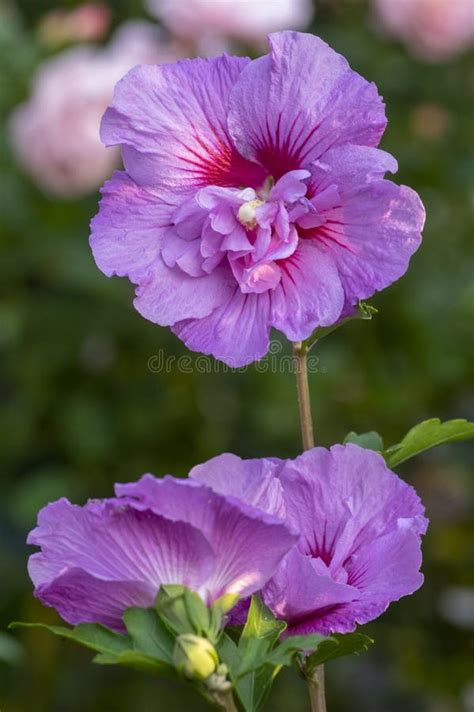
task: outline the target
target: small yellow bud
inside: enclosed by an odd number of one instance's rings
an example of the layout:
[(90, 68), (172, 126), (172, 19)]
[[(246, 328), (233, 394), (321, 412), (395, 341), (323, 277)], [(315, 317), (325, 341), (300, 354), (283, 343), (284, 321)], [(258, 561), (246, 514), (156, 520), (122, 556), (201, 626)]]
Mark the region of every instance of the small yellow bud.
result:
[(211, 642), (205, 638), (192, 634), (183, 634), (176, 638), (174, 650), (174, 662), (178, 670), (187, 677), (192, 679), (205, 680), (216, 671), (219, 663), (217, 652)]

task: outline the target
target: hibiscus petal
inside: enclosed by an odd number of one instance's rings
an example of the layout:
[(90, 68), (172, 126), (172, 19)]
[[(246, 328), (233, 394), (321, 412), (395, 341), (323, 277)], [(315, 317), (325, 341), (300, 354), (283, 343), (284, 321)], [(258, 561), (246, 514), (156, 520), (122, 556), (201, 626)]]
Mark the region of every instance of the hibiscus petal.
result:
[[(309, 193), (317, 197), (333, 186), (337, 185), (337, 198), (342, 191), (346, 195), (354, 190), (358, 191), (364, 186), (376, 180), (381, 180), (387, 172), (396, 173), (398, 169), (397, 160), (390, 154), (375, 147), (351, 145), (333, 147), (325, 153), (321, 160), (314, 163), (311, 168), (311, 178), (309, 182)], [(334, 203), (326, 205), (316, 202), (318, 210), (334, 206)]]
[(192, 240), (181, 239), (172, 228), (170, 229), (163, 239), (163, 245), (161, 255), (164, 262), (170, 269), (177, 265), (183, 272), (193, 277), (197, 277), (205, 275), (206, 273), (202, 266), (204, 261), (201, 252), (201, 242), (199, 238)]
[(232, 87), (249, 59), (224, 56), (218, 58), (185, 60), (172, 65), (140, 66), (132, 70), (117, 85), (112, 106), (107, 111), (102, 121), (101, 138), (106, 145), (122, 145), (126, 170), (140, 185), (148, 186), (159, 192), (184, 192), (208, 185), (260, 185), (265, 176), (259, 167), (248, 163), (235, 151), (229, 137), (226, 123), (229, 95)]
[(95, 578), (107, 581), (141, 581), (152, 585), (156, 594), (161, 583), (181, 583), (197, 590), (212, 573), (214, 568), (214, 558), (212, 550), (201, 532), (190, 524), (179, 521), (172, 521), (149, 511), (138, 511), (124, 501), (107, 500), (99, 505), (93, 502), (83, 507), (75, 506), (63, 499), (49, 505), (40, 512), (37, 528), (30, 533), (28, 543), (41, 546), (41, 552), (31, 555), (29, 562), (29, 574), (36, 585), (51, 583), (67, 569), (72, 568), (81, 569)]
[[(263, 591), (263, 597), (266, 604), (270, 607), (277, 617), (285, 619), (288, 623), (291, 631), (295, 625), (308, 617), (317, 617), (317, 611), (340, 604), (359, 599), (360, 594), (356, 587), (334, 581), (330, 576), (319, 575), (311, 558), (294, 549), (285, 558), (275, 575), (265, 587)], [(316, 626), (310, 632), (320, 632)]]
[(269, 200), (274, 201), (281, 200), (289, 203), (293, 203), (306, 195), (307, 188), (306, 179), (310, 178), (310, 172), (305, 170), (295, 170), (286, 174), (279, 179), (271, 190)]
[(377, 453), (349, 444), (344, 446), (335, 445), (329, 451), (323, 448), (313, 448), (292, 461), (287, 461), (280, 476), (284, 489), (287, 506), (287, 516), (291, 524), (301, 531), (305, 542), (306, 550), (330, 563), (330, 568), (336, 574), (340, 566), (365, 544), (372, 545), (378, 538), (398, 529), (400, 517), (404, 520), (407, 528), (419, 535), (426, 531), (427, 521), (424, 516), (424, 509), (416, 492), (388, 469), (383, 458)]
[(232, 293), (228, 300), (206, 317), (198, 319), (187, 319), (173, 325), (173, 331), (185, 344), (189, 349), (214, 356), (235, 369), (262, 358), (268, 350), (269, 340), (270, 299), (269, 292), (245, 294), (237, 286)]
[(149, 273), (151, 266), (159, 254), (161, 241), (174, 209), (174, 205), (159, 199), (141, 188), (125, 172), (116, 172), (103, 188), (99, 212), (92, 221), (90, 243), (97, 266), (108, 276), (127, 276), (136, 283)]
[(189, 477), (211, 487), (214, 491), (224, 495), (231, 495), (277, 516), (284, 516), (285, 511), (282, 486), (276, 475), (283, 465), (283, 461), (269, 458), (243, 460), (239, 457), (229, 453), (225, 453), (195, 467), (189, 472)]
[(154, 263), (147, 280), (140, 283), (136, 291), (134, 306), (141, 315), (147, 319), (162, 326), (173, 325), (185, 319), (194, 318), (201, 319), (207, 316), (228, 299), (233, 290), (233, 286), (225, 271), (217, 269), (210, 274), (199, 277), (190, 276), (178, 267), (169, 268), (160, 257)]
[(323, 226), (315, 229), (314, 236), (324, 252), (332, 258), (337, 266), (347, 301), (352, 304), (369, 297), (396, 281), (406, 272), (411, 257), (421, 244), (421, 233), (425, 218), (424, 208), (417, 193), (405, 186), (398, 186), (386, 180), (367, 182), (362, 177), (359, 189), (354, 188), (340, 194), (341, 199), (338, 207), (322, 214), (327, 219)]
[(177, 517), (202, 531), (214, 551), (216, 562), (214, 573), (206, 584), (210, 601), (225, 593), (233, 592), (246, 596), (260, 589), (272, 575), (280, 561), (296, 542), (298, 538), (281, 519), (266, 513), (235, 498), (220, 495), (194, 480), (178, 480), (168, 477), (160, 480), (146, 474), (139, 482), (115, 487), (118, 495), (136, 498), (137, 503), (170, 519)]
[(397, 529), (361, 547), (358, 552), (351, 557), (346, 566), (349, 576), (348, 580), (362, 592), (364, 601), (384, 602), (387, 604), (415, 591), (423, 584), (423, 576), (419, 571), (422, 561), (420, 538), (412, 530), (410, 526), (402, 523)]
[[(348, 563), (347, 568), (351, 571), (349, 580), (361, 591), (360, 599), (325, 612), (322, 616), (313, 622), (321, 633), (328, 634), (335, 632), (344, 633), (354, 631), (357, 625), (366, 623), (378, 617), (388, 608), (389, 604), (405, 596), (413, 593), (421, 587), (424, 579), (419, 570), (421, 563), (421, 554), (419, 537), (410, 530), (402, 528), (368, 544), (364, 553), (358, 554)], [(300, 633), (310, 631), (297, 630)]]
[(336, 266), (330, 255), (326, 254), (310, 241), (302, 239), (292, 256), (279, 263), (281, 271), (281, 281), (271, 294), (271, 325), (283, 332), (291, 341), (299, 341), (308, 338), (316, 327), (330, 325), (338, 321), (344, 302), (344, 295)]
[(157, 591), (151, 584), (141, 581), (106, 581), (98, 579), (79, 568), (67, 569), (50, 583), (40, 585), (35, 591), (35, 596), (46, 606), (54, 607), (63, 619), (72, 625), (83, 623), (100, 623), (120, 632), (125, 632), (125, 627), (122, 620), (123, 612), (131, 606), (146, 608), (152, 607)]
[(276, 179), (292, 169), (308, 167), (311, 162), (321, 157), (331, 146), (349, 143), (373, 146), (378, 144), (386, 125), (384, 107), (374, 84), (370, 84), (350, 68), (346, 60), (314, 35), (291, 32), (282, 32), (270, 35), (271, 54), (254, 61), (244, 68), (231, 93), (229, 118), (228, 122), (231, 134), (239, 151), (248, 159), (259, 162)]

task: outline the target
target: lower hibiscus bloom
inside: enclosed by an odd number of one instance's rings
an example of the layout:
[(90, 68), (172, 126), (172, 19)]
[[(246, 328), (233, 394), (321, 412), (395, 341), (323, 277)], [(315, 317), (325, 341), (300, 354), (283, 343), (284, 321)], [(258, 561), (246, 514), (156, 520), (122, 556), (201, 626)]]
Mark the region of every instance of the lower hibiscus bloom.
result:
[(260, 589), (269, 579), (284, 556), (295, 544), (297, 537), (281, 519), (236, 499), (217, 494), (206, 486), (189, 480), (158, 479), (146, 474), (138, 483), (116, 486), (117, 497), (105, 500), (91, 500), (83, 507), (72, 505), (66, 498), (50, 504), (39, 513), (38, 526), (28, 536), (28, 543), (41, 547), (41, 551), (32, 555), (29, 561), (29, 573), (35, 585), (35, 595), (46, 605), (54, 607), (67, 622), (74, 624), (85, 622), (101, 623), (119, 631), (123, 630), (122, 616), (127, 607), (152, 607), (161, 584), (181, 584), (193, 589), (209, 604), (226, 593), (249, 595)]
[(345, 633), (379, 616), (394, 601), (417, 590), (422, 585), (421, 562), (421, 538), (428, 524), (421, 501), (414, 490), (390, 471), (380, 454), (349, 444), (345, 446), (336, 445), (330, 449), (313, 448), (294, 460), (243, 460), (231, 455), (223, 455), (195, 468), (189, 476), (211, 486), (215, 491), (233, 495), (279, 515), (300, 532), (300, 542), (285, 558), (272, 578), (262, 590), (264, 600), (277, 616), (288, 623), (290, 633)]

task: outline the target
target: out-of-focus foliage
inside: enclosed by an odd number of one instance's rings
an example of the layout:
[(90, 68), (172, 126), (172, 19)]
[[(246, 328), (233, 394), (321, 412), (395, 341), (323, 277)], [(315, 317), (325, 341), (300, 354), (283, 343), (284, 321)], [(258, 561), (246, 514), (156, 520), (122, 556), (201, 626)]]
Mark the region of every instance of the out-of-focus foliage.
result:
[[(75, 202), (47, 199), (17, 167), (7, 138), (6, 123), (11, 109), (27, 97), (30, 80), (47, 51), (36, 41), (39, 18), (56, 4), (21, 0), (16, 6), (0, 1), (0, 231), (1, 246), (0, 347), (2, 355), (0, 419), (2, 494), (0, 502), (0, 620), (2, 631), (11, 619), (57, 621), (56, 617), (33, 600), (26, 570), (25, 534), (34, 525), (37, 508), (62, 495), (76, 500), (109, 495), (113, 481), (129, 480), (146, 472), (184, 474), (196, 463), (228, 449), (242, 456), (294, 456), (300, 447), (293, 378), (280, 355), (291, 353), (287, 344), (268, 363), (276, 372), (252, 366), (243, 373), (226, 372), (212, 362), (198, 370), (194, 358), (172, 334), (141, 319), (131, 306), (131, 287), (124, 281), (106, 279), (95, 267), (88, 246), (88, 221), (96, 210), (97, 194)], [(367, 3), (345, 0), (319, 0), (313, 30), (346, 56), (355, 69), (376, 82), (387, 103), (390, 124), (381, 145), (400, 160), (398, 180), (419, 190), (429, 214), (423, 244), (404, 279), (371, 301), (380, 311), (372, 321), (351, 323), (318, 345), (319, 371), (311, 377), (317, 442), (325, 445), (342, 440), (348, 431), (378, 431), (387, 443), (398, 442), (413, 424), (429, 417), (474, 419), (473, 350), (474, 283), (472, 277), (474, 191), (472, 141), (473, 57), (466, 53), (444, 64), (424, 64), (376, 29)], [(474, 460), (470, 442), (439, 448), (402, 466), (401, 474), (419, 489), (432, 523), (424, 545), (426, 586), (394, 606), (377, 622), (360, 630), (376, 638), (376, 645), (361, 657), (328, 664), (328, 698), (331, 712), (454, 712), (474, 709), (474, 610), (463, 617), (449, 615), (450, 587), (474, 588)], [(138, 710), (204, 710), (207, 706), (184, 687), (138, 673), (90, 666), (89, 656), (45, 634), (27, 632), (16, 638), (3, 633), (0, 642), (0, 706), (3, 712), (134, 712)], [(307, 710), (306, 691), (296, 676), (282, 673), (269, 704), (274, 712)], [(138, 0), (114, 0), (113, 23), (145, 14)], [(180, 369), (166, 357), (188, 357)]]

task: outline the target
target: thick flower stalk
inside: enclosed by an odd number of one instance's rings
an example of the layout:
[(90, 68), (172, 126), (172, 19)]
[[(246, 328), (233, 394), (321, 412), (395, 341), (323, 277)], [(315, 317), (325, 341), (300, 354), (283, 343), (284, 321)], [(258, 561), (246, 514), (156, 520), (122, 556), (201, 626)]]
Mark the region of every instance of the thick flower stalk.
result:
[(383, 179), (385, 174), (397, 171), (396, 159), (376, 148), (386, 126), (384, 105), (374, 86), (350, 69), (347, 61), (314, 36), (284, 31), (270, 36), (271, 53), (256, 60), (224, 56), (207, 60), (188, 60), (171, 65), (134, 68), (117, 86), (112, 105), (102, 121), (102, 140), (109, 146), (121, 145), (125, 171), (116, 173), (104, 187), (100, 211), (92, 223), (91, 245), (97, 264), (105, 274), (127, 276), (137, 286), (135, 307), (145, 318), (172, 329), (190, 349), (213, 355), (233, 366), (241, 366), (265, 355), (272, 326), (297, 343), (309, 337), (315, 328), (334, 324), (355, 305), (401, 277), (420, 242), (424, 209), (415, 191)]
[(210, 486), (217, 492), (232, 495), (283, 518), (301, 534), (298, 545), (288, 553), (270, 582), (263, 588), (263, 599), (276, 615), (288, 624), (286, 634), (347, 633), (381, 615), (392, 602), (415, 591), (422, 585), (421, 562), (421, 537), (428, 528), (423, 506), (415, 491), (388, 469), (381, 455), (354, 445), (310, 449), (294, 460), (278, 461), (274, 459), (244, 460), (227, 453), (191, 470), (190, 477)]
[(29, 573), (35, 585), (35, 594), (45, 605), (54, 607), (64, 620), (72, 624), (87, 622), (101, 623), (119, 631), (123, 631), (122, 615), (128, 607), (152, 607), (161, 584), (180, 584), (195, 590), (208, 605), (227, 593), (248, 595), (257, 591), (270, 579), (283, 557), (295, 544), (297, 537), (281, 519), (241, 501), (214, 492), (206, 486), (191, 480), (158, 479), (146, 474), (138, 483), (116, 485), (117, 497), (105, 500), (91, 500), (83, 507), (72, 505), (66, 498), (50, 504), (39, 513), (38, 526), (29, 535), (28, 542), (41, 548), (29, 558)]

